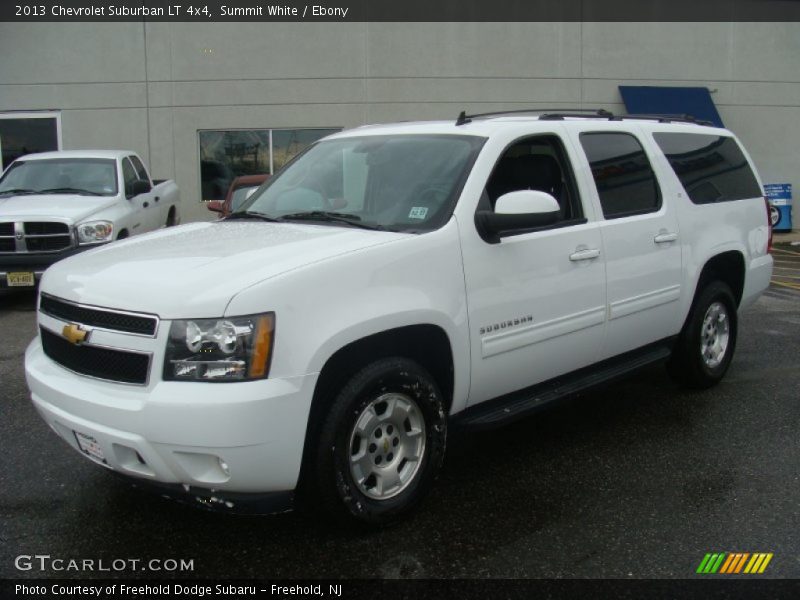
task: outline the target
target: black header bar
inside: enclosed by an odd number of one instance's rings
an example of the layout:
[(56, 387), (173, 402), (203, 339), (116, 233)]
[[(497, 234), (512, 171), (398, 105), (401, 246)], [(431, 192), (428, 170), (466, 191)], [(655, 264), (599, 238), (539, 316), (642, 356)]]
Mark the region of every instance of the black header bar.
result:
[(800, 21), (800, 0), (299, 0), (19, 0), (4, 0), (0, 5), (0, 22), (92, 22), (115, 21), (181, 22), (530, 22), (679, 22), (749, 22)]

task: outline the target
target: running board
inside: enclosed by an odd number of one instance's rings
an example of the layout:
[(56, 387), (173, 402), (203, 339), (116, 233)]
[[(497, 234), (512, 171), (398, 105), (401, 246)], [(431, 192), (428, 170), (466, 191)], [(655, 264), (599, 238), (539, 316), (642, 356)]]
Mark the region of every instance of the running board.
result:
[(674, 337), (607, 360), (519, 391), (470, 407), (453, 417), (453, 425), (469, 429), (486, 429), (500, 426), (528, 416), (547, 403), (575, 395), (585, 390), (620, 379), (634, 371), (667, 359), (671, 353)]

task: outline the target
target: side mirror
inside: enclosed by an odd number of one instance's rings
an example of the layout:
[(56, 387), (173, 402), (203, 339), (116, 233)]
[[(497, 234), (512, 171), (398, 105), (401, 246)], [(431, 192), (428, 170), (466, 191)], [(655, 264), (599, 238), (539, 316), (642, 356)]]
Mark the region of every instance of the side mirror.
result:
[(130, 198), (137, 196), (141, 194), (149, 192), (152, 189), (150, 184), (147, 180), (138, 179), (130, 184), (127, 195)]
[(521, 190), (507, 193), (499, 197), (496, 202), (494, 211), (477, 211), (475, 219), (477, 229), (482, 238), (490, 243), (499, 243), (500, 238), (525, 233), (537, 228), (554, 224), (560, 219), (561, 209), (555, 198), (548, 193), (534, 190)]
[(206, 203), (206, 206), (209, 211), (220, 213), (224, 212), (224, 201), (214, 200), (216, 201), (210, 201)]

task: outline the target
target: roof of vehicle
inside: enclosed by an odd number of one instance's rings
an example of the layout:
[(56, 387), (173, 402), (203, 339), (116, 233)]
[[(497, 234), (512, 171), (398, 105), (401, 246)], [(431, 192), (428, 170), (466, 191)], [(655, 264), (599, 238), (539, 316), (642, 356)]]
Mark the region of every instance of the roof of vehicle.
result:
[(671, 120), (666, 117), (661, 121), (651, 116), (615, 116), (611, 117), (585, 116), (566, 116), (554, 118), (555, 111), (547, 111), (545, 119), (542, 114), (501, 114), (486, 116), (467, 117), (467, 121), (459, 125), (456, 119), (435, 121), (402, 122), (359, 126), (332, 135), (328, 138), (356, 137), (366, 135), (430, 134), (437, 135), (469, 135), (488, 137), (502, 132), (517, 129), (522, 125), (540, 125), (542, 130), (582, 128), (588, 123), (601, 124), (611, 130), (617, 129), (630, 130), (632, 126), (656, 129), (661, 131), (665, 128), (698, 133), (708, 133), (718, 135), (727, 133), (727, 129), (679, 119)]
[(236, 177), (231, 184), (230, 189), (247, 186), (258, 185), (270, 178), (270, 174), (255, 174), (253, 175), (245, 175)]
[(56, 158), (89, 158), (116, 159), (125, 157), (136, 153), (128, 150), (112, 150), (88, 149), (86, 150), (67, 150), (37, 153), (30, 154), (20, 157), (20, 159), (27, 160), (53, 159)]

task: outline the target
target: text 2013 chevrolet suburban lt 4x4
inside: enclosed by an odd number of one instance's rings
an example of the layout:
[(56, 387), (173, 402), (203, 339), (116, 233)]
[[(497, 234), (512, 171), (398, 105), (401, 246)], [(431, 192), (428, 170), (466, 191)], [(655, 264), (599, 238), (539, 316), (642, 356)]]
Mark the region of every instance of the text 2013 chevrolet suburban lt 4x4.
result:
[(38, 335), (26, 351), (26, 374), (35, 407), (61, 438), (93, 461), (174, 495), (233, 510), (254, 506), (277, 508), (293, 498), (370, 525), (389, 522), (410, 511), (429, 489), (443, 459), (448, 426), (490, 426), (526, 415), (543, 403), (664, 358), (674, 378), (700, 389), (718, 383), (730, 365), (737, 336), (737, 311), (751, 304), (769, 284), (772, 269), (767, 205), (750, 159), (730, 131), (689, 122), (613, 116), (600, 110), (595, 113), (460, 116), (457, 121), (368, 126), (336, 134), (314, 144), (254, 193), (241, 209), (220, 222), (191, 224), (145, 235), (71, 257), (48, 270), (40, 284)]

